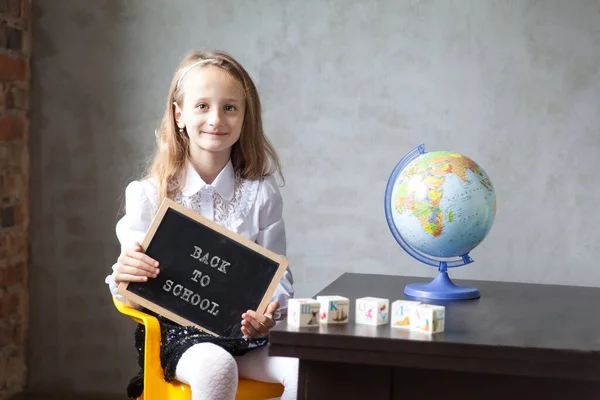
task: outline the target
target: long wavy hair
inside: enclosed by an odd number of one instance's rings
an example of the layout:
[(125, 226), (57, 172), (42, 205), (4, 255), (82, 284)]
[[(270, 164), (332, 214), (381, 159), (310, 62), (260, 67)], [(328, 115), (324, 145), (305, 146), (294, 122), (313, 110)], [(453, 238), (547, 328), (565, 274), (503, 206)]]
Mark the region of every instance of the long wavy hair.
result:
[(158, 185), (159, 205), (165, 197), (172, 198), (182, 190), (185, 179), (186, 166), (189, 156), (189, 138), (185, 131), (180, 132), (176, 123), (174, 102), (182, 109), (185, 85), (176, 86), (186, 67), (201, 60), (212, 60), (192, 68), (203, 68), (208, 65), (218, 66), (227, 72), (240, 83), (244, 93), (245, 101), (245, 111), (240, 138), (232, 147), (231, 158), (234, 170), (240, 173), (242, 178), (250, 180), (260, 179), (278, 172), (283, 180), (280, 161), (275, 149), (265, 135), (263, 129), (261, 104), (256, 86), (247, 72), (233, 57), (223, 51), (191, 51), (185, 55), (179, 64), (172, 79), (164, 115), (156, 131), (156, 143), (154, 156), (145, 174), (145, 178), (155, 179)]

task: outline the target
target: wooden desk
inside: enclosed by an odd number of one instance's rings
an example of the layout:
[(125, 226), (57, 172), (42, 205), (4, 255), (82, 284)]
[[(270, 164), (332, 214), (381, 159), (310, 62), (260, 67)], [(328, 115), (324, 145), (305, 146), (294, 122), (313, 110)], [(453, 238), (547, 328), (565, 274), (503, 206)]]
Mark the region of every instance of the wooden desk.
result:
[(600, 289), (594, 288), (475, 281), (456, 281), (456, 283), (476, 286), (483, 296), (477, 300), (446, 303), (445, 332), (430, 336), (391, 328), (389, 324), (377, 327), (354, 324), (354, 306), (356, 298), (368, 296), (383, 297), (392, 301), (405, 298), (403, 291), (407, 283), (429, 281), (423, 278), (346, 273), (318, 294), (341, 295), (350, 298), (350, 322), (344, 325), (323, 325), (317, 328), (296, 328), (283, 323), (270, 331), (269, 355), (296, 357), (300, 360), (298, 399), (455, 399), (506, 399), (508, 395), (518, 399), (600, 399)]

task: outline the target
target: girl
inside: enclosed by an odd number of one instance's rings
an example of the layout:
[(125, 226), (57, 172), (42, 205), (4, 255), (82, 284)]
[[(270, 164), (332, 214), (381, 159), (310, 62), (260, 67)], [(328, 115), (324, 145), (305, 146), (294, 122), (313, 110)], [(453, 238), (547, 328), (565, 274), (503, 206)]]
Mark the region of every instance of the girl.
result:
[[(139, 244), (148, 230), (158, 205), (167, 197), (278, 254), (286, 255), (285, 227), (282, 217), (282, 198), (272, 174), (281, 170), (277, 154), (263, 133), (260, 102), (256, 87), (245, 69), (228, 54), (221, 52), (190, 52), (179, 64), (172, 81), (165, 113), (157, 131), (156, 155), (144, 179), (130, 183), (126, 189), (126, 212), (115, 228), (123, 250), (106, 280), (114, 297), (119, 282), (144, 282), (160, 274), (160, 265), (142, 252)], [(161, 359), (167, 380), (175, 379), (190, 385), (193, 399), (235, 399), (238, 376), (261, 381), (282, 383), (285, 387), (282, 399), (296, 399), (298, 359), (267, 356), (266, 338), (271, 327), (286, 314), (288, 298), (293, 296), (293, 280), (289, 267), (280, 282), (264, 315), (249, 311), (241, 315), (243, 337), (233, 342), (224, 338), (215, 338), (198, 330), (181, 327), (159, 316), (162, 334)], [(142, 388), (130, 385), (129, 397), (140, 396)], [(137, 339), (144, 338), (139, 329)], [(139, 352), (144, 346), (136, 343)]]

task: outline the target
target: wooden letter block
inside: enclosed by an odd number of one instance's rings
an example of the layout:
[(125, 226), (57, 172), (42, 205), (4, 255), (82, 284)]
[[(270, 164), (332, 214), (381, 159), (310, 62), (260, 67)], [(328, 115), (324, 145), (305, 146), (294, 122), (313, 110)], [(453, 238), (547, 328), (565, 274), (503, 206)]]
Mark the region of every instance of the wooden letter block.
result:
[(312, 327), (319, 326), (319, 320), (320, 302), (311, 298), (293, 298), (288, 300), (288, 324), (297, 327)]
[(389, 299), (369, 297), (356, 299), (356, 318), (355, 323), (360, 324), (371, 325), (376, 326), (386, 324), (389, 322)]
[(445, 307), (443, 306), (426, 304), (421, 304), (414, 309), (410, 320), (411, 326), (411, 330), (418, 332), (420, 332), (432, 334), (444, 331), (445, 311)]
[(411, 326), (410, 322), (412, 314), (414, 310), (420, 303), (416, 301), (397, 300), (392, 303), (391, 315), (390, 319), (392, 327), (396, 328), (409, 330)]
[(317, 299), (320, 303), (320, 323), (331, 324), (348, 323), (349, 315), (349, 299), (345, 297), (333, 295), (335, 296), (317, 296)]

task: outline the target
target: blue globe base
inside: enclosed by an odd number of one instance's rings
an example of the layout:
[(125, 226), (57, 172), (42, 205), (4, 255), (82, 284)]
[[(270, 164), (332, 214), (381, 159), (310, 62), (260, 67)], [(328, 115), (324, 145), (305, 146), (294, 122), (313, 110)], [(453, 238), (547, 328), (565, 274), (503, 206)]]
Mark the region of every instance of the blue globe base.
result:
[(453, 283), (446, 271), (439, 271), (436, 277), (429, 283), (418, 283), (405, 285), (404, 293), (408, 296), (418, 298), (437, 300), (463, 300), (476, 299), (480, 297), (480, 292), (475, 287), (459, 286)]

